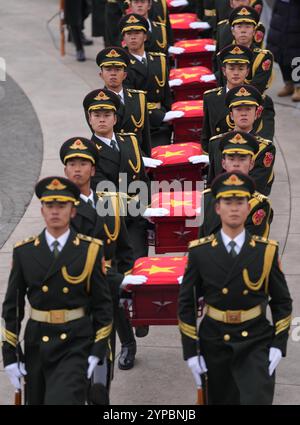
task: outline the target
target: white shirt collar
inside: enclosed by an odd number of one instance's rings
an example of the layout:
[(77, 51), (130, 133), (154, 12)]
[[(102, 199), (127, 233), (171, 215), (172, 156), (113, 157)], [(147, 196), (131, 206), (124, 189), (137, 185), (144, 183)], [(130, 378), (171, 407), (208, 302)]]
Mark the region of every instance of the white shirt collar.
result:
[(95, 135), (96, 137), (110, 147), (111, 147), (110, 142), (111, 144), (111, 140), (115, 140), (117, 144), (117, 142), (116, 137), (114, 131), (111, 139), (100, 136), (99, 137), (96, 133)]
[(144, 52), (143, 56), (139, 56), (139, 55), (132, 54), (135, 58), (141, 62), (142, 62), (142, 59), (145, 58), (147, 60), (146, 52)]
[(152, 25), (150, 19), (149, 21), (149, 17), (147, 20), (149, 27), (149, 32), (152, 32)]
[(94, 195), (93, 191), (91, 189), (90, 192), (89, 196), (87, 196), (81, 193), (80, 196), (80, 197), (84, 202), (88, 203), (89, 200), (91, 200), (94, 208), (95, 208)]
[[(245, 229), (239, 234), (233, 240), (236, 244), (235, 249), (235, 251), (239, 254), (242, 248), (245, 241), (246, 234)], [(229, 253), (231, 249), (231, 247), (229, 244), (232, 240), (230, 237), (224, 233), (223, 229), (221, 229), (221, 235), (224, 245), (226, 248)]]
[(58, 249), (60, 251), (62, 250), (66, 243), (70, 234), (70, 229), (69, 229), (57, 239), (52, 236), (48, 231), (46, 228), (45, 233), (45, 235), (47, 243), (51, 251), (53, 251), (54, 247), (53, 246), (53, 242), (57, 240), (59, 242)]
[(120, 96), (121, 99), (124, 104), (124, 90), (123, 89), (119, 92), (113, 92), (117, 95)]

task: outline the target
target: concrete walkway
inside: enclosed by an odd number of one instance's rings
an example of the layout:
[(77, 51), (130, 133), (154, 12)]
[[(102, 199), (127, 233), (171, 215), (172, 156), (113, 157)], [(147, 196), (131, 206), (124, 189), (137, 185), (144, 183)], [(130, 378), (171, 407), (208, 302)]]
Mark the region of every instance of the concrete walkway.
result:
[[(14, 177), (18, 176), (18, 191), (29, 196), (33, 193), (33, 180), (37, 178), (40, 169), (40, 177), (63, 172), (58, 156), (59, 146), (68, 138), (74, 136), (89, 136), (81, 105), (84, 95), (91, 89), (102, 86), (94, 60), (96, 53), (102, 46), (99, 40), (95, 39), (95, 45), (86, 49), (88, 60), (84, 64), (74, 61), (72, 45), (67, 45), (67, 56), (61, 59), (50, 37), (45, 23), (57, 12), (58, 0), (12, 0), (8, 3), (0, 0), (0, 56), (6, 60), (8, 74), (11, 79), (1, 85), (16, 82), (28, 98), (32, 106), (32, 128), (23, 128), (27, 136), (33, 128), (41, 128), (43, 140), (43, 160), (40, 168), (39, 157), (34, 165), (30, 158), (36, 151), (41, 152), (38, 141), (41, 135), (38, 131), (33, 134), (35, 145), (28, 145), (28, 152), (20, 157), (6, 178), (2, 172), (4, 158), (0, 156), (0, 187), (8, 185)], [(275, 217), (271, 232), (272, 238), (280, 240), (283, 267), (287, 276), (294, 301), (294, 316), (300, 317), (300, 292), (299, 288), (300, 268), (300, 232), (298, 224), (300, 220), (300, 154), (299, 139), (300, 105), (296, 106), (289, 100), (280, 100), (274, 96), (282, 82), (279, 76), (270, 92), (276, 104), (276, 137), (277, 155), (275, 171), (276, 179), (272, 194)], [(167, 405), (192, 404), (196, 401), (193, 380), (183, 361), (178, 330), (174, 327), (151, 327), (149, 336), (138, 341), (138, 353), (135, 368), (129, 371), (119, 371), (116, 367), (116, 375), (112, 385), (112, 404), (160, 404)], [(11, 262), (11, 251), (15, 242), (40, 231), (43, 225), (39, 215), (39, 203), (34, 197), (27, 208), (28, 199), (19, 197), (19, 211), (25, 212), (20, 222), (14, 217), (9, 221), (10, 206), (0, 210), (0, 241), (11, 235), (0, 251), (0, 302), (2, 303)], [(300, 404), (300, 343), (290, 341), (288, 356), (280, 365), (277, 375), (276, 404)], [(0, 367), (0, 404), (11, 404), (13, 399), (13, 390)], [(58, 45), (58, 19), (51, 22), (50, 28)], [(16, 109), (9, 109), (11, 98), (7, 96), (0, 100), (2, 110), (6, 104), (11, 113)], [(22, 111), (18, 111), (10, 126), (24, 119)], [(1, 148), (6, 150), (7, 141), (1, 132)], [(28, 187), (28, 181), (32, 184), (31, 191)], [(1, 114), (1, 127), (4, 119)]]

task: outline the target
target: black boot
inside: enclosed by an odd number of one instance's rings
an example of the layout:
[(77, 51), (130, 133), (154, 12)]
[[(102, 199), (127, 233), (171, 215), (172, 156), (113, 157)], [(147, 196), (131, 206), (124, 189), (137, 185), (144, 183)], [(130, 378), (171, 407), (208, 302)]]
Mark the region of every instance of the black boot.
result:
[(82, 44), (86, 46), (93, 45), (93, 40), (86, 38), (86, 37), (83, 31), (81, 31), (81, 38)]
[(123, 345), (122, 344), (121, 350), (120, 357), (119, 355), (118, 365), (119, 369), (124, 370), (128, 370), (134, 367), (135, 356), (136, 352), (136, 343), (135, 341), (129, 344)]

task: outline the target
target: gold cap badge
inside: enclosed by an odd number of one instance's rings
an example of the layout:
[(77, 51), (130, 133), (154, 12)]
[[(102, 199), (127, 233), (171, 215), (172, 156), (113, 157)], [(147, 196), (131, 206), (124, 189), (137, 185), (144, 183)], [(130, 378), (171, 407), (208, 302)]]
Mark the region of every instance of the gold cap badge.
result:
[(240, 97), (247, 96), (251, 96), (251, 93), (247, 91), (243, 86), (235, 95), (235, 96)]
[(245, 52), (239, 48), (241, 47), (235, 46), (237, 47), (233, 47), (235, 48), (228, 53), (230, 53), (235, 55), (242, 54)]
[(45, 187), (49, 190), (62, 190), (66, 189), (66, 186), (61, 183), (58, 179), (53, 179), (51, 183), (47, 186)]
[(239, 16), (246, 16), (251, 15), (251, 14), (246, 8), (242, 8), (238, 13)]
[(127, 21), (125, 22), (131, 24), (136, 23), (140, 22), (139, 21), (135, 16), (131, 15)]
[(108, 53), (107, 52), (106, 57), (111, 58), (117, 58), (121, 56), (120, 53), (119, 55), (115, 49), (113, 49)]
[(244, 184), (244, 181), (243, 181), (237, 177), (237, 176), (233, 174), (229, 178), (224, 181), (223, 182), (224, 185), (229, 186), (240, 186)]
[(84, 150), (88, 149), (83, 143), (80, 139), (77, 139), (70, 147), (70, 149), (79, 150)]
[(103, 101), (109, 100), (109, 97), (102, 91), (100, 91), (96, 97), (95, 96), (94, 100), (98, 100)]
[(247, 142), (239, 133), (237, 134), (231, 139), (229, 139), (229, 142), (235, 144), (246, 144)]

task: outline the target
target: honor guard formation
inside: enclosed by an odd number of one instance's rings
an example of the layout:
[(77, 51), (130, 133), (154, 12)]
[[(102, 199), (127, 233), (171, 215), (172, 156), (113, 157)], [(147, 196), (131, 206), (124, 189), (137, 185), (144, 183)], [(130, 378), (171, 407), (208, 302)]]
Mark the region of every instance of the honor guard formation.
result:
[[(81, 108), (91, 135), (88, 139), (77, 134), (67, 140), (61, 140), (60, 151), (56, 153), (64, 167), (64, 176), (53, 175), (36, 182), (35, 193), (40, 202), (45, 228), (38, 234), (16, 244), (13, 251), (13, 261), (3, 307), (3, 358), (5, 370), (18, 395), (25, 385), (25, 404), (109, 404), (111, 385), (116, 367), (123, 371), (134, 367), (137, 350), (136, 338), (145, 338), (151, 326), (175, 325), (179, 327), (184, 359), (194, 378), (198, 393), (198, 404), (273, 404), (276, 366), (285, 355), (291, 321), (292, 301), (278, 257), (278, 242), (268, 239), (274, 212), (269, 198), (275, 177), (273, 169), (276, 158), (276, 148), (273, 142), (275, 129), (275, 110), (267, 89), (272, 85), (274, 56), (265, 46), (265, 28), (260, 19), (263, 2), (258, 0), (101, 0), (98, 5), (101, 16), (93, 17), (93, 31), (104, 36), (105, 46), (95, 57), (99, 75), (99, 85), (86, 94), (77, 108)], [(70, 39), (76, 47), (76, 60), (84, 62), (85, 56), (84, 46), (93, 43), (84, 36), (83, 24), (88, 12), (83, 1), (65, 0), (65, 17)], [(22, 345), (20, 334), (27, 305), (30, 309)], [(120, 355), (116, 355), (116, 336), (122, 345)], [(299, 91), (295, 90), (293, 100), (299, 101)], [(156, 254), (149, 257), (149, 245)], [(271, 320), (265, 315), (268, 307), (271, 313)], [(291, 83), (284, 90), (291, 90)]]

